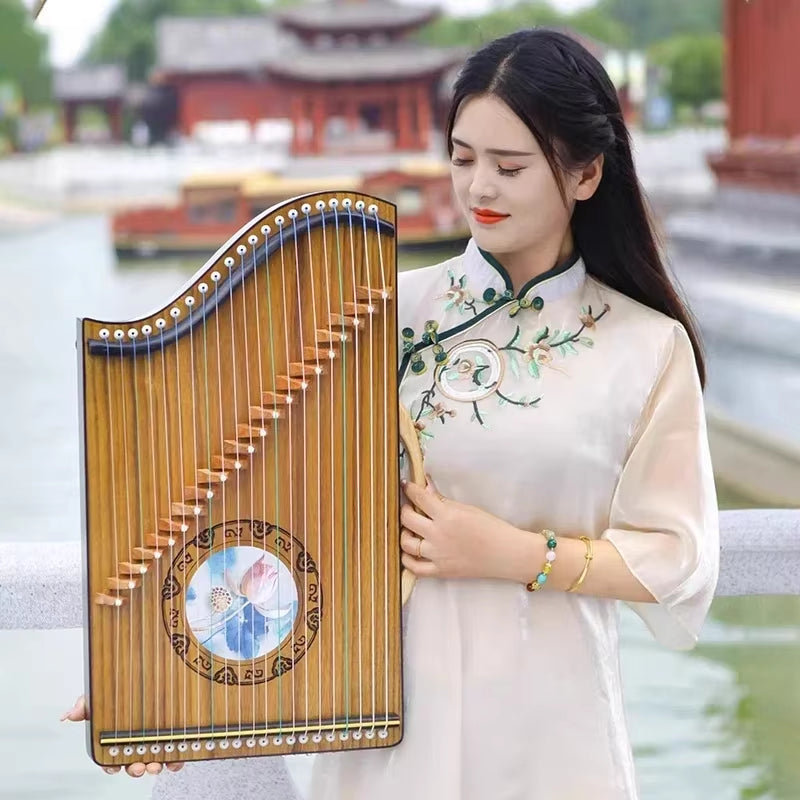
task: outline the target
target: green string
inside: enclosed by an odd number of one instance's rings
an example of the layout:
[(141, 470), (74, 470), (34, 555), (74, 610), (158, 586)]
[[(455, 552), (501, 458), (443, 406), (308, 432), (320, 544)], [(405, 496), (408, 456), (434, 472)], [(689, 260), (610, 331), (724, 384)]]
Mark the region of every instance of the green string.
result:
[[(350, 664), (349, 593), (348, 565), (347, 493), (347, 484), (346, 475), (342, 475), (343, 495), (342, 510), (343, 518), (343, 540), (345, 635), (345, 684), (346, 688), (345, 709), (346, 732), (349, 732)], [(347, 465), (347, 399), (346, 386), (347, 364), (346, 360), (347, 348), (341, 345), (342, 360), (341, 381), (342, 386), (343, 444), (344, 450), (342, 464)], [(334, 214), (336, 233), (336, 245), (341, 314), (344, 314), (344, 299), (341, 250), (339, 232), (338, 210), (334, 207)], [(340, 325), (342, 334), (346, 333), (343, 321)]]
[[(136, 461), (139, 508), (140, 546), (144, 548), (144, 515), (143, 511), (141, 467), (139, 431), (138, 394), (136, 386), (136, 350), (134, 345), (133, 352), (133, 383), (134, 405), (134, 421), (136, 432), (135, 463)], [(146, 728), (145, 697), (146, 693), (145, 681), (146, 677), (144, 644), (145, 646), (145, 602), (142, 594), (141, 609), (141, 656), (142, 714), (142, 731)]]
[[(275, 444), (274, 449), (275, 517), (275, 524), (277, 532), (275, 539), (275, 555), (276, 559), (280, 565), (277, 540), (280, 535), (280, 516), (279, 473), (279, 437), (274, 436), (273, 440)], [(275, 360), (271, 291), (269, 259), (267, 254), (266, 261), (266, 276), (268, 303), (270, 342), (272, 386), (274, 391), (276, 383)], [(278, 682), (278, 724), (282, 727), (282, 670), (279, 669)], [(265, 236), (265, 253), (268, 253), (268, 236)], [(278, 606), (280, 609), (280, 579), (278, 585)], [(282, 251), (283, 244), (281, 228), (280, 245)], [(277, 646), (280, 659), (280, 641)], [(269, 721), (265, 719), (265, 729)], [(280, 623), (277, 631), (280, 635)]]
[[(203, 292), (203, 345), (205, 372), (205, 406), (206, 426), (208, 462), (208, 468), (210, 473), (212, 466), (210, 462), (212, 450), (211, 440), (209, 391), (208, 372), (209, 372), (207, 350), (207, 320), (205, 312), (205, 306), (206, 294)], [(212, 687), (211, 694), (211, 708), (212, 730), (213, 732), (213, 720), (214, 710), (213, 701), (214, 697), (213, 690), (213, 652), (209, 647), (209, 652), (212, 658), (212, 679), (209, 685)], [(209, 527), (209, 535), (213, 529), (212, 527), (212, 499), (207, 497), (208, 503), (208, 514), (207, 518)], [(209, 540), (209, 543), (213, 549), (213, 542)]]

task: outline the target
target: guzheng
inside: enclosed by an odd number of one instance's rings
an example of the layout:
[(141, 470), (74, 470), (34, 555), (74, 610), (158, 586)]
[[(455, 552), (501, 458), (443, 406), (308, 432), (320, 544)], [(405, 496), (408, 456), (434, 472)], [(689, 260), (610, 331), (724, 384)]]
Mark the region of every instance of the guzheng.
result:
[(305, 196), (265, 211), (236, 234), (160, 310), (132, 322), (78, 320), (87, 685), (92, 715), (86, 731), (90, 756), (101, 765), (122, 765), (138, 761), (179, 761), (390, 746), (402, 737), (401, 624), (401, 572), (399, 542), (399, 453), (409, 422), (397, 403), (397, 355), (395, 208), (383, 200), (355, 193), (330, 192)]

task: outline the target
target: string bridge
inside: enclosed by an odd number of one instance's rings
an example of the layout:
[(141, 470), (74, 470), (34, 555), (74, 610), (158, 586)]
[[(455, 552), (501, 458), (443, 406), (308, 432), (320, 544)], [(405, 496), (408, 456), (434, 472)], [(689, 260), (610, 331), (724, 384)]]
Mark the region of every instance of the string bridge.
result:
[(401, 720), (398, 714), (375, 714), (368, 717), (340, 717), (321, 721), (315, 720), (299, 723), (286, 723), (276, 722), (245, 725), (232, 725), (209, 727), (195, 727), (187, 728), (175, 726), (167, 730), (153, 730), (114, 732), (110, 731), (100, 732), (99, 743), (104, 746), (119, 745), (143, 745), (202, 741), (229, 740), (234, 738), (243, 739), (270, 736), (308, 735), (332, 733), (381, 731), (400, 727)]

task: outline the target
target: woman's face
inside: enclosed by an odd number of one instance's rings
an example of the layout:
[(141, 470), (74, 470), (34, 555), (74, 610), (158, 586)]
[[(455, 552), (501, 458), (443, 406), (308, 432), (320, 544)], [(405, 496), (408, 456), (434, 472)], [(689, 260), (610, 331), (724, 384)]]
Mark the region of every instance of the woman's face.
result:
[[(533, 134), (503, 101), (491, 94), (466, 99), (459, 109), (452, 132), (453, 151), (451, 161), (452, 180), (457, 201), (468, 222), (472, 235), (479, 247), (495, 254), (520, 254), (556, 240), (561, 243), (569, 224), (573, 203), (566, 207), (552, 171)], [(566, 181), (567, 196), (571, 198), (577, 180), (567, 176)]]

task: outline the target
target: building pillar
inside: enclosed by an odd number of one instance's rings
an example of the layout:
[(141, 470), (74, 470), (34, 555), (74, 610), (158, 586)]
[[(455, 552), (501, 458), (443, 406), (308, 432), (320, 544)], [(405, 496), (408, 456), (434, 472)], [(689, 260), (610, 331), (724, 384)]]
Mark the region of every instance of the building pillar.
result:
[(65, 138), (68, 143), (71, 143), (75, 141), (75, 130), (77, 118), (77, 107), (73, 102), (66, 101), (64, 105), (63, 114), (64, 132)]
[(396, 93), (397, 121), (397, 132), (396, 149), (401, 150), (407, 150), (413, 147), (412, 137), (411, 104), (411, 97), (406, 87), (399, 87)]
[(786, 100), (792, 95), (800, 64), (800, 53), (795, 34), (800, 24), (800, 3), (787, 3), (782, 0), (763, 0), (747, 3), (740, 0), (725, 0), (724, 11), (727, 60), (726, 65), (726, 94), (728, 106), (728, 136), (730, 144), (727, 150), (709, 157), (709, 163), (721, 184), (742, 186), (800, 194), (800, 146), (792, 144), (800, 139), (800, 105)]
[(393, 136), (393, 146), (397, 146), (398, 134), (398, 110), (397, 103), (390, 99), (385, 99), (382, 103), (382, 108), (385, 130)]
[(417, 89), (417, 132), (419, 144), (421, 150), (427, 150), (430, 144), (431, 114), (429, 87), (425, 85), (420, 85)]
[(111, 137), (113, 142), (121, 142), (123, 139), (123, 112), (121, 100), (107, 101), (105, 110), (107, 115)]
[(312, 96), (312, 133), (311, 152), (318, 154), (323, 152), (325, 147), (326, 107), (324, 91), (317, 88)]
[(358, 130), (359, 124), (359, 115), (358, 111), (359, 105), (359, 101), (351, 95), (347, 95), (345, 100), (347, 129), (350, 134), (354, 133)]
[(290, 115), (293, 128), (291, 148), (292, 155), (300, 155), (304, 153), (306, 144), (304, 127), (305, 127), (304, 113), (305, 99), (301, 93), (294, 91), (291, 93), (290, 106)]

